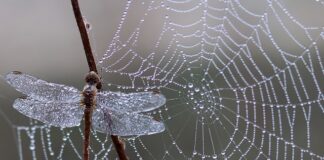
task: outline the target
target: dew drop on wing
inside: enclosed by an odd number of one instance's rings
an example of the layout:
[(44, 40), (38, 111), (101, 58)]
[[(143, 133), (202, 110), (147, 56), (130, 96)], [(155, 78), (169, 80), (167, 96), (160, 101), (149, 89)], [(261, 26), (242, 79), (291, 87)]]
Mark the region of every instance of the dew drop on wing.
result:
[(97, 104), (101, 107), (120, 111), (121, 112), (127, 112), (134, 113), (145, 112), (153, 110), (158, 108), (162, 106), (166, 103), (166, 98), (161, 94), (155, 94), (152, 92), (145, 92), (129, 93), (113, 92), (105, 91), (107, 92), (102, 92), (98, 93), (97, 98)]
[(16, 99), (13, 105), (14, 108), (18, 111), (26, 116), (40, 121), (47, 124), (58, 127), (68, 127), (79, 126), (83, 115), (83, 111), (81, 107), (80, 108), (79, 103), (69, 103), (65, 102), (53, 101), (44, 102), (29, 98), (25, 98), (27, 99)]
[(45, 81), (37, 78), (17, 71), (14, 71), (7, 74), (6, 74), (5, 78), (8, 84), (15, 88), (18, 91), (37, 100), (42, 101), (49, 101), (53, 100), (58, 101), (66, 101), (75, 102), (80, 100), (80, 96), (79, 92), (76, 88), (59, 84), (51, 83)]
[(145, 115), (134, 113), (125, 113), (113, 110), (109, 110), (105, 108), (103, 109), (96, 109), (93, 114), (93, 124), (94, 129), (100, 132), (109, 134), (113, 135), (124, 136), (145, 135), (149, 135), (159, 133), (164, 131), (165, 129), (164, 124), (153, 119), (152, 117)]

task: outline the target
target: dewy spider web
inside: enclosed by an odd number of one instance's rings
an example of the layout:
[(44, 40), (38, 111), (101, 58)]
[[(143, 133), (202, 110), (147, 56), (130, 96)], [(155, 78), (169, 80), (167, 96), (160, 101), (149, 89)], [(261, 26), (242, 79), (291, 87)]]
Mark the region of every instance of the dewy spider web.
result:
[[(168, 0), (164, 1), (127, 1), (115, 34), (105, 54), (97, 57), (104, 81), (112, 89), (126, 92), (159, 89), (169, 100), (162, 109), (148, 113), (164, 122), (167, 128), (164, 133), (152, 136), (126, 138), (128, 155), (133, 159), (275, 159), (324, 159), (324, 153), (318, 146), (316, 135), (321, 135), (319, 127), (323, 117), (323, 109), (324, 68), (323, 64), (324, 24), (310, 25), (294, 14), (285, 1), (274, 0), (249, 2), (234, 0), (221, 1)], [(21, 137), (26, 134), (31, 140), (29, 144), (33, 155), (38, 151), (48, 159), (52, 156), (62, 159), (66, 148), (71, 147), (76, 157), (81, 158), (80, 148), (78, 142), (82, 135), (82, 129), (55, 129), (44, 126), (33, 125), (29, 127), (17, 126), (18, 146), (22, 147)], [(98, 159), (105, 157), (115, 157), (111, 143), (108, 136), (93, 132), (91, 153)], [(307, 2), (310, 6), (319, 7), (323, 11), (324, 1), (316, 0)], [(63, 135), (60, 144), (53, 144), (51, 139), (53, 135)], [(61, 146), (60, 151), (53, 151), (53, 145)], [(35, 149), (35, 143), (41, 143), (42, 149)], [(320, 20), (320, 15), (313, 19)], [(20, 155), (24, 154), (20, 147)]]

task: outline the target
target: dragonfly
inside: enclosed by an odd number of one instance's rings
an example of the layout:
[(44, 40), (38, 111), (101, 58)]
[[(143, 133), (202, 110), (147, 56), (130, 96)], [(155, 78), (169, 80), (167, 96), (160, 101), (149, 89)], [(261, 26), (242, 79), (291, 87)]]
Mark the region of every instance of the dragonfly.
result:
[[(166, 103), (166, 99), (163, 95), (152, 92), (140, 92), (128, 93), (105, 91), (98, 92), (96, 86), (100, 80), (99, 76), (94, 72), (89, 72), (85, 77), (86, 84), (82, 91), (70, 86), (48, 82), (18, 71), (14, 71), (5, 75), (6, 82), (20, 92), (27, 96), (24, 98), (19, 98), (14, 101), (13, 106), (16, 110), (28, 117), (35, 119), (49, 125), (63, 128), (79, 126), (83, 117), (85, 124), (85, 137), (89, 137), (90, 133), (90, 125), (95, 130), (107, 134), (119, 136), (135, 136), (156, 134), (164, 131), (165, 127), (163, 123), (153, 119), (152, 117), (141, 113), (154, 110), (162, 106)], [(88, 146), (85, 146), (86, 150), (88, 150)]]

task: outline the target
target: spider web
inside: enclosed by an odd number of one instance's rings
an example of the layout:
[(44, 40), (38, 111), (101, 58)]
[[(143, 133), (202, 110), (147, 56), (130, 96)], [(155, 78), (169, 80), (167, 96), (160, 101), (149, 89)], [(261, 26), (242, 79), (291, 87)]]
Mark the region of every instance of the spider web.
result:
[[(127, 92), (149, 90), (159, 88), (167, 98), (167, 104), (158, 110), (148, 113), (165, 123), (166, 131), (158, 135), (125, 138), (129, 155), (133, 159), (324, 159), (324, 154), (318, 142), (321, 137), (321, 124), (324, 110), (323, 105), (324, 99), (323, 88), (324, 68), (323, 64), (324, 24), (312, 24), (296, 12), (288, 1), (269, 0), (244, 2), (236, 0), (219, 1), (195, 0), (167, 0), (163, 1), (126, 1), (117, 29), (104, 54), (98, 54), (97, 59), (107, 89)], [(48, 159), (53, 156), (59, 159), (66, 159), (66, 152), (81, 160), (81, 148), (82, 128), (62, 130), (36, 124), (32, 120), (30, 126), (17, 126), (18, 144), (21, 158), (25, 155), (24, 147), (29, 146), (30, 154), (35, 158), (38, 154)], [(96, 159), (117, 157), (108, 136), (93, 131), (91, 153)], [(307, 2), (307, 6), (323, 11), (324, 1), (317, 0)], [(53, 135), (60, 137), (62, 141), (53, 141)], [(22, 137), (27, 137), (30, 142), (21, 142)], [(319, 15), (311, 18), (318, 20), (322, 19)], [(43, 147), (36, 148), (39, 144)]]

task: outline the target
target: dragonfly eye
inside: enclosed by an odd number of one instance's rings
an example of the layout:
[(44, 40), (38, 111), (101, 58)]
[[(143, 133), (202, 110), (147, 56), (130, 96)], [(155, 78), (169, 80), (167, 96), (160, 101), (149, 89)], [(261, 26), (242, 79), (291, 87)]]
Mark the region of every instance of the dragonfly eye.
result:
[(99, 76), (94, 72), (92, 71), (88, 73), (85, 78), (86, 83), (91, 84), (89, 85), (98, 84), (100, 79)]

